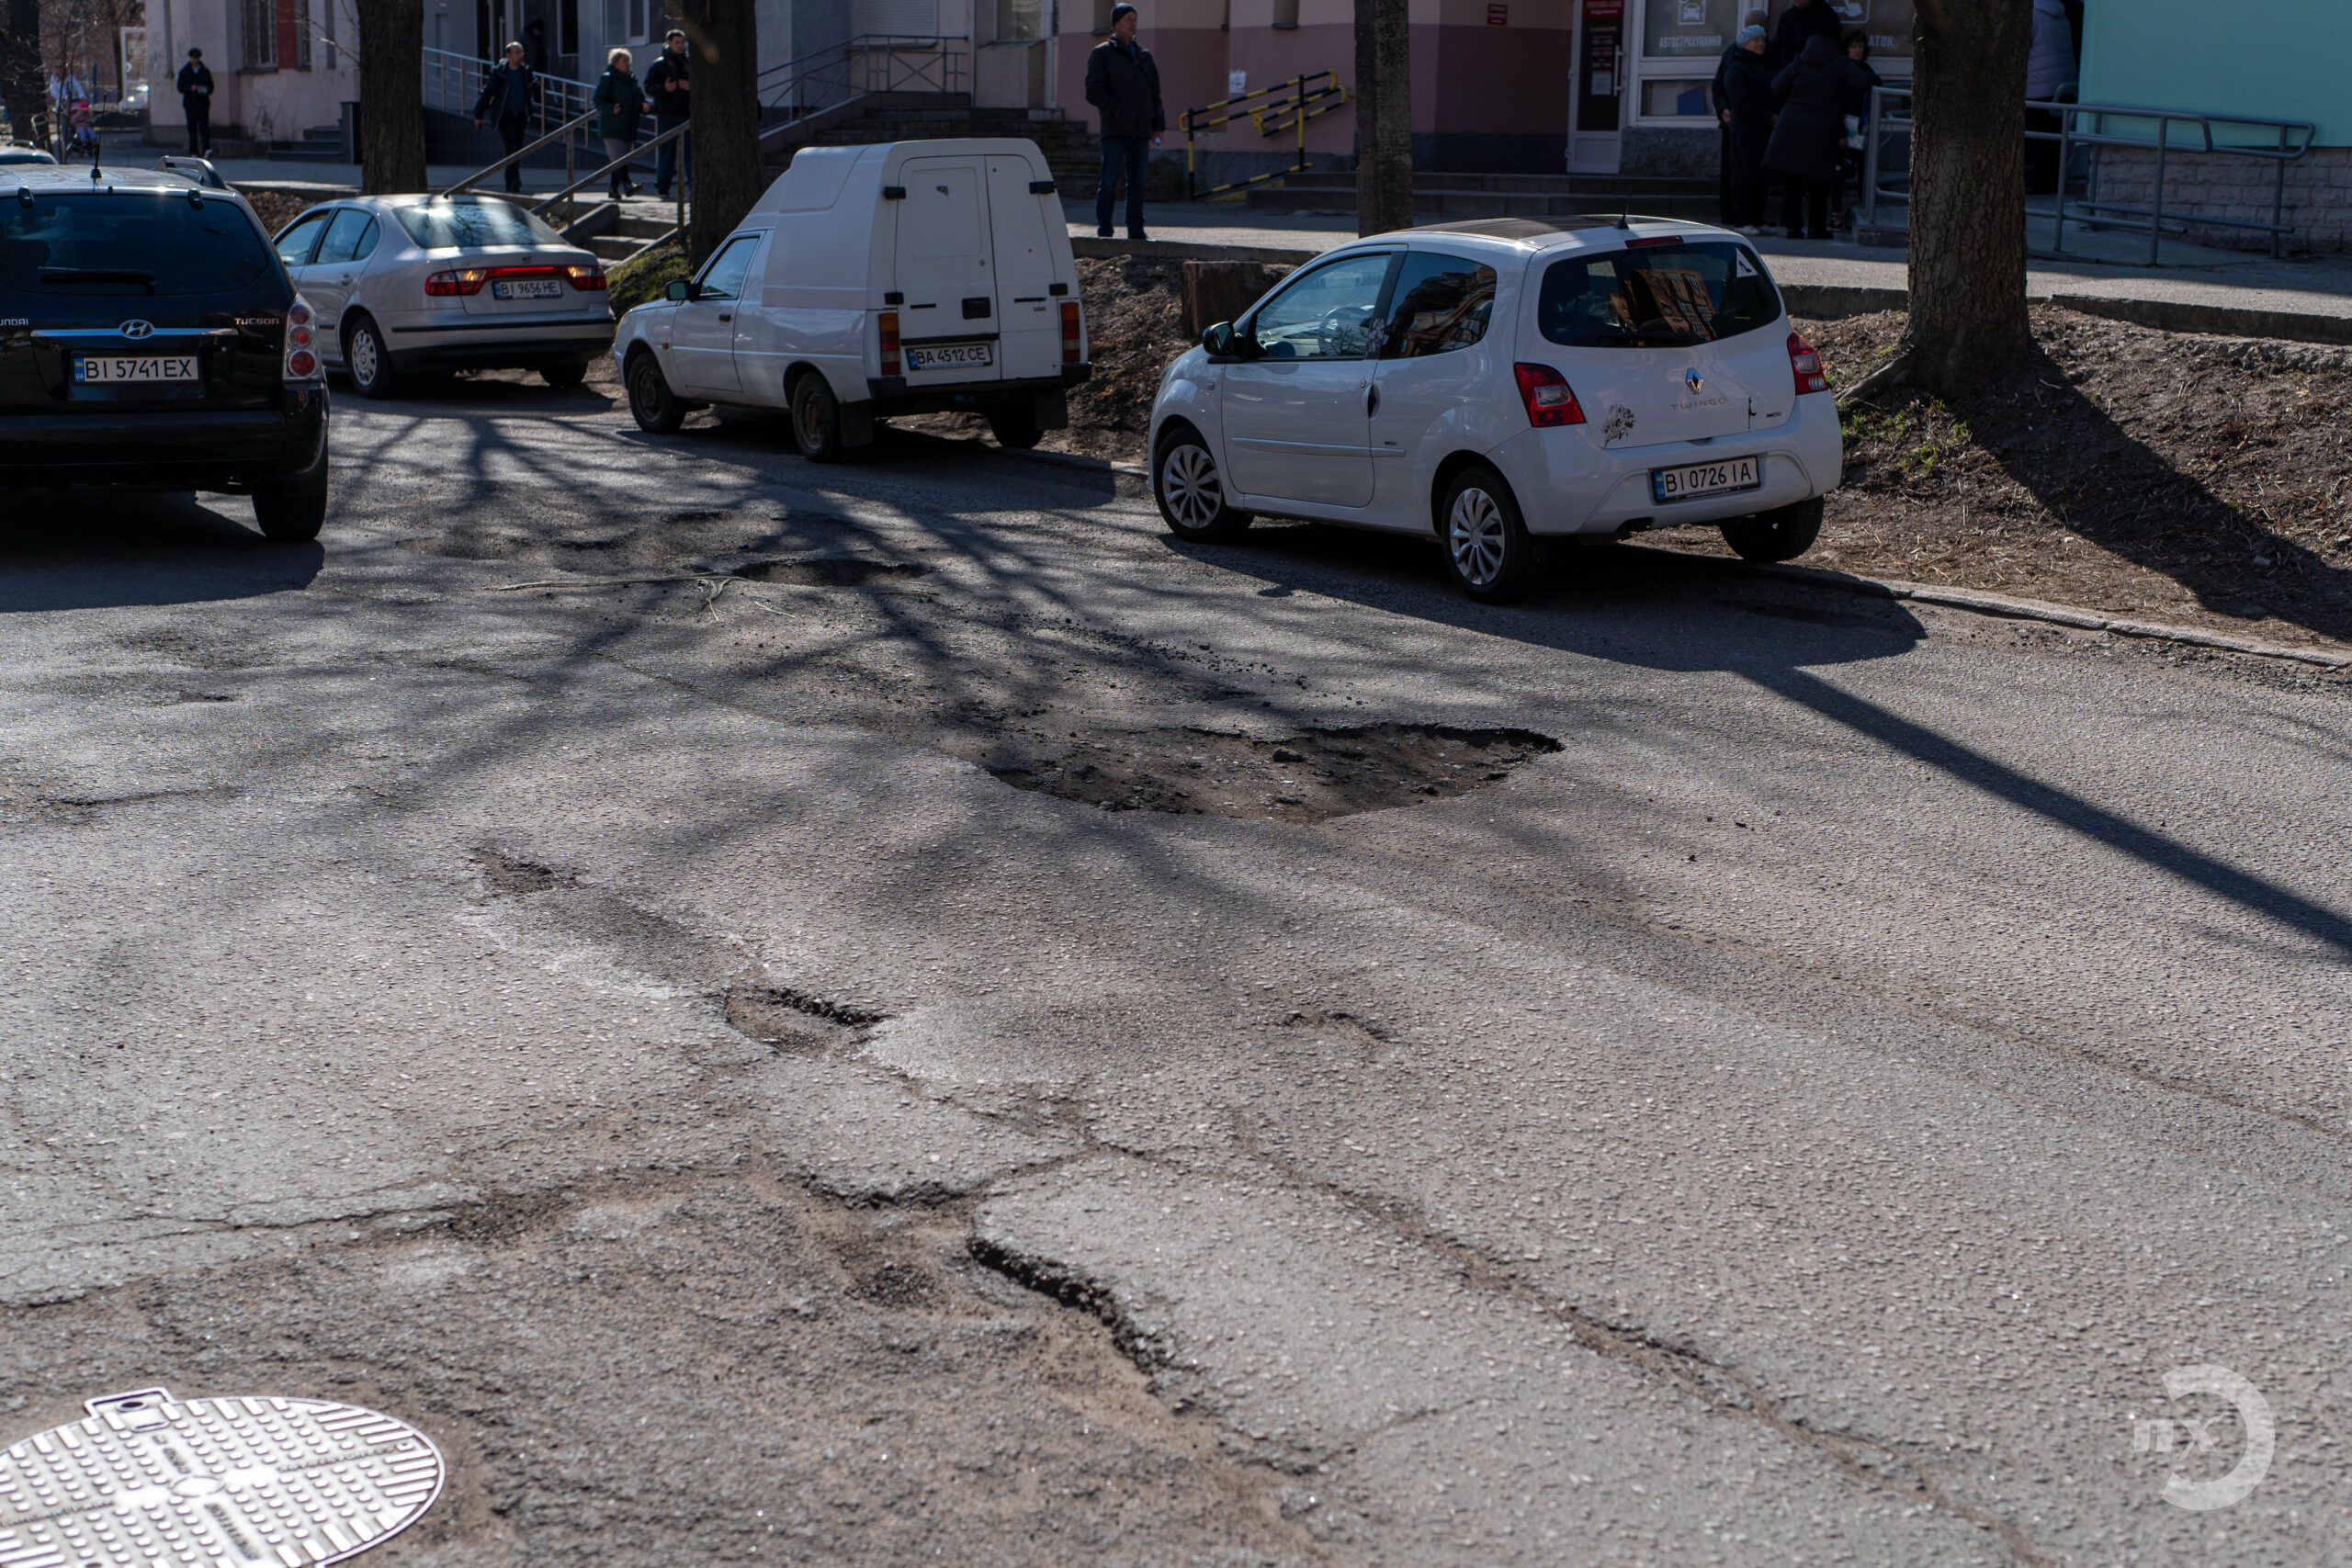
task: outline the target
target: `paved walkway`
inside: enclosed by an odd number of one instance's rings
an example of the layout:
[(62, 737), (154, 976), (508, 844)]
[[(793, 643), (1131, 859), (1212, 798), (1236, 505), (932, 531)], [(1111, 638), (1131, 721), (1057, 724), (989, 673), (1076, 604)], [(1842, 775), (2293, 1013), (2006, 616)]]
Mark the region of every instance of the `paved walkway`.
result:
[[(2352, 318), (2352, 256), (2333, 255), (2275, 261), (2264, 255), (2166, 243), (2167, 265), (2158, 269), (2098, 261), (2033, 261), (2028, 277), (2029, 295), (2076, 294)], [(1151, 239), (1169, 243), (1236, 245), (1317, 254), (1354, 238), (1351, 220), (1327, 215), (1254, 212), (1237, 205), (1170, 203), (1148, 206), (1146, 215)], [(1761, 236), (1755, 243), (1785, 283), (1905, 289), (1908, 270), (1902, 252), (1862, 248), (1849, 241), (1797, 242)], [(2085, 243), (2118, 259), (2144, 251), (2143, 238), (2120, 234), (2077, 237), (2070, 231), (2068, 244)], [(1091, 204), (1070, 203), (1072, 236), (1093, 236)], [(2047, 223), (2036, 225), (2036, 239), (2047, 240)]]

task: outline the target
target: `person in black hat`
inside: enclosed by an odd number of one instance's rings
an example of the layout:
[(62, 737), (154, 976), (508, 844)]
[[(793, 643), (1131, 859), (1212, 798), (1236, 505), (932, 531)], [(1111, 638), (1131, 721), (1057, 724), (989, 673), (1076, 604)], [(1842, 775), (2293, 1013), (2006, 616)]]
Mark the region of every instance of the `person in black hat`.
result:
[(208, 157), (211, 150), (209, 132), (209, 102), (213, 88), (213, 78), (204, 63), (200, 48), (190, 47), (186, 62), (177, 74), (175, 87), (181, 96), (189, 136), (191, 156)]
[(1085, 98), (1100, 112), (1102, 160), (1097, 196), (1098, 234), (1113, 235), (1112, 215), (1119, 180), (1123, 173), (1126, 183), (1129, 239), (1146, 240), (1144, 209), (1149, 149), (1156, 135), (1166, 129), (1158, 71), (1151, 54), (1135, 42), (1140, 18), (1134, 5), (1122, 3), (1112, 7), (1111, 37), (1091, 52), (1086, 75)]

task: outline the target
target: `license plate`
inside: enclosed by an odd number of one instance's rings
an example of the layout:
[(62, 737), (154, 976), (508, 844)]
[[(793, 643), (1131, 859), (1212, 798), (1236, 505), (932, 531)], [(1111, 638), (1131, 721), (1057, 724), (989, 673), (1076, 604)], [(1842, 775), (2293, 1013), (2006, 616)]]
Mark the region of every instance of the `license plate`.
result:
[(992, 365), (992, 344), (978, 343), (925, 347), (910, 347), (906, 350), (910, 370), (924, 370), (960, 367), (984, 367)]
[(1760, 484), (1760, 458), (1751, 456), (1713, 462), (1652, 471), (1654, 501), (1663, 503), (1758, 488)]
[(200, 380), (198, 356), (191, 355), (165, 356), (116, 356), (81, 355), (74, 360), (73, 377), (76, 385), (195, 384)]
[(500, 299), (541, 299), (560, 298), (562, 286), (558, 280), (509, 280), (495, 281), (492, 284), (493, 298)]

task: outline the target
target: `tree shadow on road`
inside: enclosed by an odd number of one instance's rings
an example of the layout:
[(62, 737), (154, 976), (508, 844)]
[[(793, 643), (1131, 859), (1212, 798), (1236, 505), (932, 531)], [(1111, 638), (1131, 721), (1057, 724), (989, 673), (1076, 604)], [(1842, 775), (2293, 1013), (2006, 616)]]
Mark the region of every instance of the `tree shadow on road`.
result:
[(247, 503), (232, 498), (96, 490), (21, 491), (11, 497), (8, 521), (0, 526), (0, 614), (134, 605), (162, 605), (248, 598), (307, 587), (322, 568), (325, 553), (317, 542), (275, 544), (217, 509), (242, 509)]

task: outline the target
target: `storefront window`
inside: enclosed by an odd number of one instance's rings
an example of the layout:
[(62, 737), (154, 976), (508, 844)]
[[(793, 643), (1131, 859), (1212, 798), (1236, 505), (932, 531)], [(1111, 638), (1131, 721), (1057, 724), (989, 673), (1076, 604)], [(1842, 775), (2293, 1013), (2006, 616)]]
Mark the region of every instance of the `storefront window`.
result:
[[(1714, 118), (1709, 88), (1723, 51), (1733, 44), (1742, 18), (1751, 10), (1767, 10), (1773, 25), (1789, 7), (1792, 0), (1640, 0), (1641, 36), (1633, 63), (1638, 77), (1633, 118), (1645, 123), (1712, 123)], [(1914, 0), (1813, 0), (1835, 15), (1841, 33), (1860, 29), (1869, 39), (1872, 66), (1890, 80), (1909, 77)]]
[(1712, 79), (1713, 63), (1734, 39), (1742, 0), (1645, 0), (1642, 58), (1646, 62), (1706, 62), (1708, 77)]

